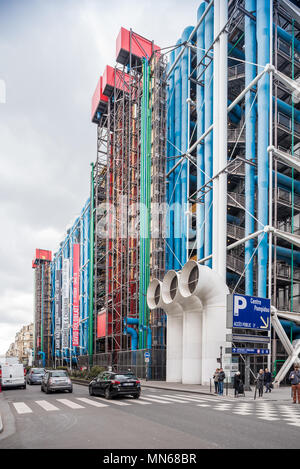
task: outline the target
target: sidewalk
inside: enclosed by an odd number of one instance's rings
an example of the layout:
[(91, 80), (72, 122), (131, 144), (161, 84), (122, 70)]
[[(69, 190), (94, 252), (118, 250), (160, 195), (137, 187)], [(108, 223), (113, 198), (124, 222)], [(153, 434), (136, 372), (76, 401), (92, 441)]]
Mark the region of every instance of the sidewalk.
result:
[[(151, 388), (172, 391), (181, 392), (185, 392), (215, 396), (214, 391), (210, 392), (210, 386), (194, 385), (186, 385), (179, 383), (169, 383), (162, 381), (151, 381), (141, 380), (141, 386), (144, 388)], [(273, 389), (271, 393), (264, 393), (263, 398), (258, 398), (258, 392), (257, 394), (256, 401), (280, 401), (285, 402), (292, 401), (291, 394), (291, 387), (282, 387), (277, 389)], [(255, 386), (251, 386), (252, 391), (245, 391), (245, 398), (241, 395), (238, 396), (238, 399), (250, 401), (254, 399)], [(233, 398), (234, 400), (234, 390), (231, 388), (226, 389), (226, 383), (224, 386), (224, 397)]]
[[(0, 411), (0, 433), (2, 433), (4, 428), (3, 426), (3, 422), (1, 414), (1, 409)], [(3, 397), (2, 391), (0, 394), (0, 399), (4, 398)]]

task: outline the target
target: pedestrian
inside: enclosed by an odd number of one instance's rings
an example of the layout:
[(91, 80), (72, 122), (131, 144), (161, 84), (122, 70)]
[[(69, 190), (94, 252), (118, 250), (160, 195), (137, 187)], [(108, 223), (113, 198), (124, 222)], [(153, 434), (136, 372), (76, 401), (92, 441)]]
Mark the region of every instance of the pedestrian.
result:
[(219, 369), (218, 384), (218, 391), (219, 395), (223, 396), (224, 385), (224, 381), (226, 376), (224, 370), (223, 372), (223, 368), (221, 368)]
[(291, 382), (292, 387), (293, 399), (293, 403), (296, 404), (298, 398), (298, 404), (300, 404), (300, 366), (298, 363), (294, 365), (294, 369), (290, 374), (289, 378)]
[(218, 390), (219, 385), (218, 387), (219, 375), (219, 369), (218, 367), (215, 371), (215, 372), (213, 376), (214, 383), (215, 387), (215, 394), (218, 394), (219, 388)]
[(263, 397), (264, 379), (264, 373), (263, 369), (260, 369), (258, 374), (256, 378), (256, 389), (258, 389), (259, 393), (259, 397)]
[(243, 385), (242, 379), (239, 371), (237, 371), (234, 376), (234, 378), (233, 387), (235, 391), (235, 397), (238, 397), (238, 395), (242, 389)]
[(266, 388), (265, 394), (266, 393), (271, 393), (272, 381), (272, 375), (270, 371), (266, 367), (264, 374), (264, 384)]

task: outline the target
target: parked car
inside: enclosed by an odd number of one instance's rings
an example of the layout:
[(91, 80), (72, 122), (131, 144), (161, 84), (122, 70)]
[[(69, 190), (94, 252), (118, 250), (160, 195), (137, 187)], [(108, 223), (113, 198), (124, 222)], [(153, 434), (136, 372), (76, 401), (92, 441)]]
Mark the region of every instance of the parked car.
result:
[(89, 385), (89, 394), (92, 396), (104, 396), (107, 400), (117, 396), (126, 395), (130, 395), (137, 399), (140, 397), (141, 391), (140, 381), (131, 373), (120, 373), (104, 372), (99, 374), (96, 378), (91, 381)]
[(72, 394), (73, 388), (72, 383), (69, 377), (67, 372), (63, 370), (46, 370), (46, 371), (42, 379), (41, 387), (41, 391), (46, 392), (48, 395), (50, 392), (61, 391), (68, 391)]
[(3, 389), (10, 388), (18, 387), (26, 389), (26, 385), (25, 370), (23, 364), (17, 363), (12, 363), (3, 361), (0, 365), (0, 375), (1, 385)]
[(36, 384), (41, 384), (42, 382), (42, 377), (43, 377), (45, 373), (45, 369), (43, 368), (31, 368), (28, 372), (26, 376), (26, 378), (27, 384), (31, 385)]

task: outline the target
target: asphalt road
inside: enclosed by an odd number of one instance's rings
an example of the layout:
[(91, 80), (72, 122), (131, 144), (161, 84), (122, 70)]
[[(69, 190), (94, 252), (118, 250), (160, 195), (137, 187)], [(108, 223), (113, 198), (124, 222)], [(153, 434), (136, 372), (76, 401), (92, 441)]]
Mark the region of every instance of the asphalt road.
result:
[(65, 393), (45, 394), (40, 391), (40, 386), (27, 386), (27, 390), (5, 390), (0, 398), (0, 408), (4, 425), (4, 431), (0, 436), (0, 449), (78, 448), (83, 449), (210, 449), (243, 449), (300, 448), (299, 430), (300, 426), (300, 404), (294, 405), (290, 401), (278, 402), (267, 402), (262, 400), (246, 402), (241, 399), (205, 396), (162, 390), (157, 390), (143, 387), (141, 400), (122, 398), (108, 401), (88, 395), (88, 388), (75, 384), (73, 394)]

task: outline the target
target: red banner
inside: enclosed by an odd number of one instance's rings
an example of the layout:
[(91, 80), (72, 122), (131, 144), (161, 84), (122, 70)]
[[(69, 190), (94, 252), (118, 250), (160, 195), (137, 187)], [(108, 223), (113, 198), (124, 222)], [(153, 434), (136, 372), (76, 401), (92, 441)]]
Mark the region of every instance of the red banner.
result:
[(80, 256), (80, 244), (74, 244), (73, 247), (73, 346), (80, 346), (79, 339), (79, 326), (80, 316), (79, 295), (79, 280), (80, 262), (79, 264)]

